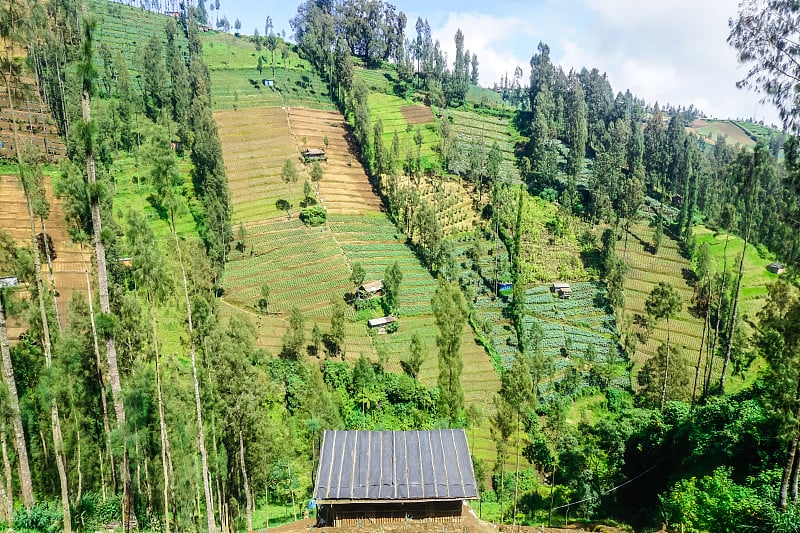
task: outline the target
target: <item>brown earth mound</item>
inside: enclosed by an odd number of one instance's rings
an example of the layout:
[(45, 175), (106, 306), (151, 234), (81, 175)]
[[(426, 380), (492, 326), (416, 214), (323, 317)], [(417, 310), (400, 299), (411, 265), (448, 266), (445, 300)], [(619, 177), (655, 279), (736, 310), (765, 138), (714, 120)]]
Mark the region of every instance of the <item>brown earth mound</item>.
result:
[(413, 125), (431, 123), (434, 121), (433, 115), (430, 107), (419, 105), (413, 105), (411, 106), (405, 106), (401, 108), (401, 112), (408, 123)]

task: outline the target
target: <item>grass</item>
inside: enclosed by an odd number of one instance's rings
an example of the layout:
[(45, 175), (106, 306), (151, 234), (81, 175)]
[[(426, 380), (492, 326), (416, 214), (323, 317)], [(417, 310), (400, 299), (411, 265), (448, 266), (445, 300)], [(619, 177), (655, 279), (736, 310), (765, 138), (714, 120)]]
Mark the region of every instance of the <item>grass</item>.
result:
[[(280, 40), (275, 53), (275, 64), (273, 69), (271, 51), (263, 47), (257, 51), (252, 40), (245, 36), (238, 37), (225, 33), (207, 32), (201, 34), (203, 55), (211, 74), (212, 107), (217, 110), (289, 106), (302, 106), (325, 109), (334, 109), (326, 84), (306, 60), (299, 57), (294, 46)], [(266, 79), (274, 80), (274, 85), (270, 87), (263, 84)], [(262, 72), (257, 69), (258, 57), (262, 57)], [(288, 54), (284, 61), (281, 51), (285, 49)]]
[[(165, 15), (115, 2), (104, 0), (89, 0), (89, 9), (98, 21), (95, 37), (96, 44), (102, 43), (110, 48), (112, 60), (118, 52), (122, 54), (134, 79), (142, 73), (141, 54), (142, 49), (153, 35), (161, 40), (163, 47), (167, 45), (165, 29), (167, 22), (173, 18)], [(176, 41), (183, 54), (188, 54), (188, 41), (181, 31), (176, 31)], [(95, 62), (102, 73), (102, 60), (99, 54), (95, 52)]]
[[(778, 276), (770, 272), (765, 267), (775, 259), (769, 256), (762, 257), (754, 246), (748, 245), (743, 271), (742, 284), (740, 296), (740, 309), (743, 314), (755, 319), (755, 314), (763, 307), (767, 293), (767, 286), (777, 280)], [(727, 248), (728, 253), (724, 254), (726, 234), (718, 234), (706, 227), (696, 227), (694, 231), (698, 246), (708, 242), (712, 260), (712, 267), (715, 272), (721, 272), (727, 255), (727, 268), (738, 272), (738, 259), (741, 255), (744, 248), (744, 239), (731, 234)]]

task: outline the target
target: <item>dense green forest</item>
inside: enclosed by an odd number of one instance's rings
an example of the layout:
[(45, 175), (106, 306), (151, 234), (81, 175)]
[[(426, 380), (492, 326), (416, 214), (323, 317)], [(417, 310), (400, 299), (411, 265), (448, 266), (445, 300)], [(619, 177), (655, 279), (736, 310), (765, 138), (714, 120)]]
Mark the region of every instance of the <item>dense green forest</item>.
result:
[[(552, 62), (547, 43), (532, 44), (531, 66), (489, 89), (478, 86), (480, 59), (468, 50), (470, 36), (457, 31), (452, 65), (424, 18), (413, 22), (388, 1), (304, 1), (291, 22), (293, 40), (275, 34), (271, 19), (249, 36), (220, 16), (210, 29), (215, 4), (132, 7), (103, 0), (0, 1), (3, 160), (0, 187), (0, 347), (2, 351), (0, 523), (17, 531), (93, 531), (104, 527), (150, 531), (247, 531), (298, 519), (312, 490), (322, 430), (466, 428), (480, 485), (482, 519), (508, 524), (607, 524), (642, 531), (799, 531), (800, 305), (796, 274), (800, 256), (800, 152), (797, 135), (797, 33), (800, 11), (795, 2), (747, 0), (731, 25), (729, 41), (750, 70), (741, 84), (761, 90), (779, 108), (785, 131), (731, 120), (749, 143), (732, 142), (694, 107), (666, 107), (614, 89), (600, 65), (568, 72)], [(230, 149), (258, 124), (274, 147), (255, 162)], [(358, 194), (379, 206), (366, 213), (324, 189), (339, 173)], [(335, 162), (299, 157), (318, 141), (294, 130), (308, 121)], [(367, 331), (366, 318), (397, 316), (382, 335)], [(358, 289), (376, 277), (384, 282), (380, 298), (360, 297)], [(70, 279), (61, 266), (67, 253), (83, 258)], [(33, 122), (32, 103), (58, 136)], [(570, 282), (572, 296), (559, 295), (555, 282)], [(248, 175), (254, 165), (271, 169), (267, 175)], [(291, 264), (288, 247), (306, 254)]]

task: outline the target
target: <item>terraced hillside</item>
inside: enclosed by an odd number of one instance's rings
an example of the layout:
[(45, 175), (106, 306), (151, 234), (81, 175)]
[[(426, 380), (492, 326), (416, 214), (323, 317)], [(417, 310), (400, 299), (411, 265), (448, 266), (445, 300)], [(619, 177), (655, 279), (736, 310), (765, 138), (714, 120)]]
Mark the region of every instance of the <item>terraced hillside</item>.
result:
[(452, 122), (452, 130), (456, 150), (469, 151), (473, 145), (479, 147), (487, 153), (493, 143), (497, 143), (503, 158), (500, 175), (504, 179), (511, 181), (517, 181), (521, 178), (516, 165), (516, 159), (514, 151), (514, 145), (517, 135), (513, 132), (508, 118), (477, 114), (456, 110), (447, 110), (443, 118)]
[[(58, 129), (39, 93), (34, 77), (23, 71), (19, 76), (12, 78), (9, 85), (12, 100), (9, 104), (4, 80), (0, 80), (0, 139), (0, 157), (11, 159), (17, 157), (13, 139), (15, 125), (21, 149), (25, 144), (30, 144), (38, 148), (43, 158), (49, 162), (54, 162), (65, 155), (65, 148), (58, 134)], [(18, 61), (22, 62), (26, 54), (25, 50), (14, 44), (7, 48), (10, 55)], [(4, 46), (8, 46), (5, 41), (0, 40)]]
[[(275, 203), (279, 199), (287, 200), (296, 212), (302, 197), (303, 174), (299, 159), (299, 154), (290, 131), (285, 110), (278, 108), (258, 108), (249, 110), (215, 112), (214, 117), (218, 127), (231, 194), (233, 209), (232, 224), (247, 224), (279, 217), (287, 218), (286, 212), (279, 210)], [(285, 183), (280, 175), (286, 159), (293, 161), (298, 171), (298, 180), (293, 183)]]
[[(332, 298), (342, 298), (354, 288), (349, 280), (352, 265), (359, 261), (367, 270), (367, 278), (381, 278), (387, 266), (397, 261), (402, 271), (399, 332), (389, 335), (371, 335), (366, 326), (366, 319), (348, 307), (345, 348), (349, 360), (363, 354), (375, 359), (381, 356), (390, 370), (401, 371), (400, 360), (407, 357), (411, 333), (415, 332), (423, 339), (427, 355), (420, 377), (427, 386), (434, 386), (438, 375), (435, 339), (437, 332), (430, 304), (437, 283), (405, 244), (405, 238), (381, 211), (381, 204), (353, 153), (341, 114), (293, 107), (215, 112), (232, 194), (234, 224), (245, 223), (244, 251), (231, 251), (224, 283), (225, 312), (249, 312), (259, 330), (259, 344), (275, 355), (280, 351), (289, 308), (296, 305), (304, 314), (308, 338), (315, 321), (324, 333), (329, 331)], [(319, 199), (329, 208), (328, 224), (321, 228), (307, 228), (298, 221), (295, 211), (300, 199), (302, 183), (311, 167), (300, 162), (299, 153), (305, 147), (321, 147), (328, 136), (328, 160), (322, 164), (323, 178), (318, 184)], [(468, 403), (482, 404), (489, 410), (492, 395), (499, 389), (499, 379), (484, 349), (477, 344), (469, 327), (461, 340), (465, 364), (462, 380)], [(476, 447), (481, 458), (493, 461), (495, 451), (487, 428), (476, 431)], [(281, 168), (287, 158), (295, 162), (299, 171), (298, 183), (286, 184), (281, 178)], [(254, 312), (262, 283), (270, 286), (269, 314), (265, 315)], [(289, 218), (274, 206), (277, 198), (288, 198), (295, 205)]]
[[(215, 110), (289, 106), (301, 106), (333, 110), (327, 85), (306, 60), (300, 58), (293, 47), (280, 38), (274, 54), (265, 47), (258, 50), (250, 37), (232, 35), (222, 32), (210, 31), (201, 34), (204, 58), (209, 66), (211, 78), (212, 104)], [(258, 69), (260, 56), (262, 69)]]
[[(633, 318), (637, 315), (646, 316), (645, 302), (653, 288), (659, 281), (667, 281), (674, 287), (682, 301), (681, 310), (670, 322), (672, 344), (684, 348), (687, 353), (697, 353), (703, 328), (703, 321), (690, 312), (691, 301), (693, 290), (686, 281), (691, 268), (689, 261), (680, 254), (678, 243), (665, 235), (657, 254), (653, 255), (650, 251), (654, 229), (643, 223), (631, 227), (627, 245), (627, 255), (623, 252), (624, 240), (619, 240), (617, 252), (621, 258), (625, 254), (628, 267), (625, 284), (625, 313)], [(658, 346), (666, 341), (666, 321), (661, 321), (650, 328), (651, 332), (647, 342), (639, 345), (633, 359), (635, 366), (634, 374), (647, 359), (656, 354)]]
[[(166, 37), (165, 28), (170, 16), (106, 0), (88, 0), (88, 8), (97, 21), (95, 41), (107, 47), (111, 54), (112, 61), (119, 52), (126, 61), (133, 79), (140, 75), (143, 68), (142, 59), (142, 51), (152, 37), (156, 37), (166, 47)], [(175, 35), (176, 43), (184, 55), (188, 55), (188, 41), (181, 31), (177, 31)], [(103, 68), (101, 54), (96, 52), (95, 57), (96, 65), (101, 72)], [(130, 20), (135, 20), (136, 24), (131, 24)]]
[[(87, 290), (85, 269), (92, 269), (90, 249), (81, 250), (79, 246), (71, 243), (68, 234), (61, 202), (52, 195), (49, 177), (45, 176), (45, 187), (51, 210), (49, 219), (45, 221), (47, 234), (52, 238), (55, 257), (52, 261), (59, 314), (61, 318), (66, 317), (67, 306), (72, 292), (77, 291), (85, 295)], [(10, 233), (21, 246), (30, 246), (30, 227), (27, 206), (22, 188), (17, 177), (12, 175), (5, 175), (0, 178), (0, 228)], [(49, 277), (47, 264), (43, 261), (42, 274), (46, 284)], [(12, 339), (16, 337), (21, 331), (11, 330)], [(41, 224), (37, 222), (36, 229), (37, 233), (42, 232)]]
[[(302, 150), (309, 148), (325, 148), (327, 159), (321, 163), (323, 178), (316, 186), (322, 203), (331, 214), (360, 214), (379, 211), (381, 207), (380, 199), (375, 194), (363, 168), (354, 157), (352, 148), (354, 140), (349, 133), (349, 128), (340, 112), (293, 107), (288, 110), (289, 126), (297, 146)], [(306, 170), (310, 172), (310, 165), (306, 165)]]

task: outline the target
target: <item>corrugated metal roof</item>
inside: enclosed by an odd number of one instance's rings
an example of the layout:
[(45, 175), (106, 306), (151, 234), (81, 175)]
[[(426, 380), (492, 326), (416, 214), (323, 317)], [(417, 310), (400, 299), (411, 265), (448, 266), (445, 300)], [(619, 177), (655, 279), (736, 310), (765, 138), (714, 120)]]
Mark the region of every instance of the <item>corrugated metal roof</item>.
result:
[(423, 431), (354, 431), (328, 430), (324, 431), (314, 492), (315, 499), (321, 503), (332, 500), (445, 500), (478, 498), (477, 487), (464, 429)]

